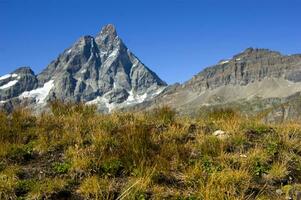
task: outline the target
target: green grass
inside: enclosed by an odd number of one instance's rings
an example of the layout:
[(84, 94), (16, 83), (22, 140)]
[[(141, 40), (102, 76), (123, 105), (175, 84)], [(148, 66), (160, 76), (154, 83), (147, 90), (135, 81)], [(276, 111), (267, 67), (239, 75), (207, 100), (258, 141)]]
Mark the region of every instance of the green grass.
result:
[[(294, 198), (301, 189), (301, 126), (299, 122), (288, 122), (280, 124), (266, 124), (257, 119), (243, 117), (238, 113), (230, 109), (222, 109), (204, 112), (197, 118), (192, 119), (185, 117), (178, 116), (175, 111), (167, 107), (159, 108), (152, 111), (136, 113), (115, 113), (107, 115), (97, 114), (94, 107), (81, 104), (63, 104), (59, 102), (53, 102), (50, 106), (52, 112), (34, 116), (30, 111), (19, 109), (10, 114), (0, 113), (0, 199), (146, 199), (185, 199), (189, 200), (200, 199), (212, 200), (225, 199), (284, 199), (290, 196)], [(218, 138), (211, 134), (217, 130), (223, 130), (228, 136), (223, 139)]]
[(54, 163), (53, 165), (53, 169), (55, 173), (60, 174), (65, 174), (69, 171), (70, 167), (70, 164), (68, 163)]

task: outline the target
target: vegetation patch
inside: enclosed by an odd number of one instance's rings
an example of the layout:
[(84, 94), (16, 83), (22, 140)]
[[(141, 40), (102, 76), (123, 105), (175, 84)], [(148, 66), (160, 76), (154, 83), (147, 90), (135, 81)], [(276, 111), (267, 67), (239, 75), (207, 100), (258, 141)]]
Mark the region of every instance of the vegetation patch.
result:
[[(25, 110), (19, 109), (10, 114), (0, 113), (0, 199), (185, 199), (189, 200), (196, 199), (216, 200), (231, 199), (274, 199), (297, 198), (301, 191), (301, 122), (289, 122), (271, 125), (254, 118), (247, 118), (242, 116), (233, 109), (224, 109), (206, 110), (197, 118), (190, 118), (178, 116), (174, 110), (168, 107), (158, 108), (151, 111), (135, 113), (114, 113), (106, 115), (98, 114), (93, 106), (87, 106), (80, 104), (54, 102), (49, 105), (52, 112), (36, 116)], [(218, 130), (228, 136), (222, 138), (213, 133)]]
[(69, 170), (71, 165), (68, 163), (54, 163), (53, 165), (53, 169), (55, 173), (60, 174), (66, 174)]

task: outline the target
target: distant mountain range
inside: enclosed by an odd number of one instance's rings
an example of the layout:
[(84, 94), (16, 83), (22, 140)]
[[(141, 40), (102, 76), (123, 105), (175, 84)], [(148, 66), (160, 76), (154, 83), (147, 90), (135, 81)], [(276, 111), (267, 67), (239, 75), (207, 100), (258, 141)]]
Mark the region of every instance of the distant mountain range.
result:
[(110, 24), (102, 28), (101, 32), (96, 37), (88, 36), (83, 36), (76, 43), (59, 55), (57, 59), (51, 62), (44, 71), (37, 75), (28, 67), (22, 67), (9, 74), (0, 77), (0, 106), (9, 111), (20, 105), (29, 107), (37, 111), (42, 111), (50, 100), (58, 99), (63, 101), (82, 102), (89, 104), (96, 104), (100, 112), (110, 112), (114, 110), (139, 110), (148, 109), (162, 105), (167, 105), (172, 107), (183, 114), (195, 115), (201, 110), (210, 107), (221, 107), (230, 106), (240, 109), (243, 113), (250, 114), (266, 113), (266, 120), (270, 121), (292, 119), (298, 118), (301, 113), (301, 100), (299, 104), (301, 88), (301, 54), (287, 56), (275, 51), (249, 48), (227, 60), (223, 60), (211, 67), (205, 69), (183, 84), (168, 85), (147, 67), (129, 50), (116, 33), (115, 27)]
[(171, 86), (167, 88), (157, 97), (145, 103), (140, 108), (145, 107), (150, 108), (164, 104), (175, 108), (182, 113), (195, 115), (199, 113), (201, 109), (206, 109), (216, 107), (231, 107), (236, 108), (247, 114), (258, 114), (264, 111), (268, 120), (272, 121), (276, 120), (295, 119), (301, 114), (301, 102), (299, 103), (301, 87), (301, 54), (286, 56), (277, 52), (266, 49), (257, 49), (249, 48), (244, 51), (234, 56), (228, 60), (222, 60), (217, 64), (204, 70), (185, 83)]

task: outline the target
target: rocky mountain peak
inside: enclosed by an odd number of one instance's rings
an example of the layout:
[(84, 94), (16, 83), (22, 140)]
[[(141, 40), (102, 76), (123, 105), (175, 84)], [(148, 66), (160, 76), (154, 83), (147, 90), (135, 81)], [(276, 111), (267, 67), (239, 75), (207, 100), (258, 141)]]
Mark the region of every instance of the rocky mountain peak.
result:
[(29, 68), (21, 68), (16, 71), (27, 74), (22, 76), (17, 73), (3, 77), (0, 83), (0, 101), (7, 100), (15, 98), (21, 101), (32, 102), (33, 107), (38, 104), (40, 108), (47, 105), (47, 101), (55, 99), (74, 102), (84, 102), (88, 104), (96, 104), (100, 111), (109, 112), (113, 109), (139, 103), (152, 98), (162, 92), (166, 85), (158, 76), (141, 62), (126, 46), (118, 36), (115, 28), (111, 23), (102, 28), (101, 32), (95, 37), (87, 35), (81, 37), (72, 45), (64, 51), (39, 74), (36, 77)]
[(27, 66), (22, 66), (24, 67), (20, 67), (13, 72), (13, 74), (27, 74), (34, 75), (34, 72), (31, 68)]
[(37, 85), (37, 81), (36, 77), (34, 73), (31, 69), (30, 67), (21, 67), (9, 74), (0, 77), (0, 104), (2, 101), (2, 103), (7, 101), (22, 94), (23, 92), (34, 89)]
[(100, 35), (101, 35), (105, 37), (108, 36), (106, 37), (111, 37), (113, 38), (117, 37), (117, 32), (115, 26), (112, 24), (107, 24), (109, 25), (105, 25), (101, 30)]
[(279, 52), (270, 50), (269, 49), (261, 48), (255, 48), (249, 47), (242, 52), (238, 54), (233, 56), (234, 59), (241, 58), (257, 58), (268, 57), (277, 56), (281, 56), (281, 54)]
[(101, 31), (96, 37), (95, 40), (96, 42), (103, 51), (110, 51), (117, 47), (124, 46), (120, 38), (118, 37), (116, 29), (113, 24), (109, 24), (105, 26), (104, 26)]

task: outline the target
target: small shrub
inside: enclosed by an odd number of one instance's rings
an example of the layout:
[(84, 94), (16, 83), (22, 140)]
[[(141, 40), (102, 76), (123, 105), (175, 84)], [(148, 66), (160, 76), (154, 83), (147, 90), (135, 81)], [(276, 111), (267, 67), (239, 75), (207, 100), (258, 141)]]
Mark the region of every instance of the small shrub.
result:
[(255, 162), (253, 166), (253, 174), (259, 177), (262, 177), (263, 174), (267, 174), (269, 168), (267, 164), (265, 163), (263, 163), (258, 160), (258, 161)]
[(71, 165), (68, 163), (54, 163), (53, 165), (53, 169), (55, 173), (60, 174), (66, 174), (69, 170)]
[(23, 163), (28, 161), (33, 158), (33, 146), (32, 144), (28, 144), (26, 145), (11, 145), (11, 147), (8, 151), (7, 156), (7, 158), (13, 162), (19, 163)]
[(16, 186), (15, 188), (15, 192), (16, 196), (20, 197), (21, 196), (25, 196), (34, 186), (35, 182), (32, 180), (22, 180), (18, 181)]
[(279, 144), (276, 142), (271, 142), (267, 144), (267, 151), (269, 155), (274, 156), (279, 153)]
[(219, 164), (215, 162), (211, 159), (209, 158), (211, 157), (205, 157), (203, 158), (202, 159), (202, 166), (204, 171), (208, 173), (212, 173), (217, 171), (221, 171), (222, 170), (222, 166)]
[(118, 159), (111, 159), (113, 160), (109, 160), (101, 164), (100, 168), (101, 172), (105, 174), (105, 175), (112, 176), (116, 176), (122, 172), (123, 167), (122, 162)]
[(244, 168), (249, 170), (250, 172), (254, 177), (255, 178), (262, 178), (263, 175), (267, 173), (270, 168), (269, 166), (270, 159), (267, 153), (267, 152), (262, 149), (258, 148), (256, 148), (251, 150), (245, 159), (242, 165), (243, 165)]

